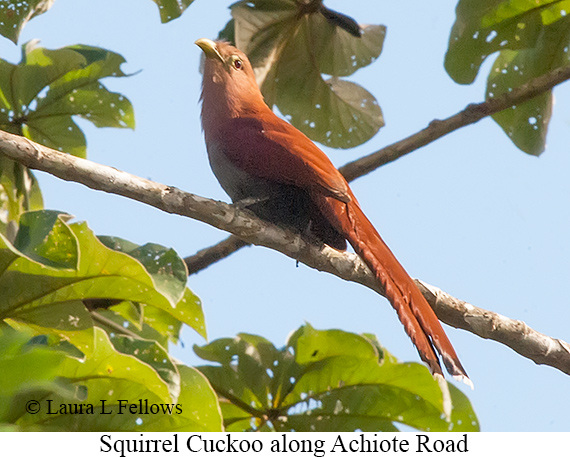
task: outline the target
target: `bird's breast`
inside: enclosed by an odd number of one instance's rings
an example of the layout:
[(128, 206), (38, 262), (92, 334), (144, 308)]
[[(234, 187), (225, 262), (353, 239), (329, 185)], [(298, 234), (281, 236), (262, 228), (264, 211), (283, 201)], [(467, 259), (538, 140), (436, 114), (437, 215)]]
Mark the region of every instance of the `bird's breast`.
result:
[(266, 197), (271, 194), (271, 184), (265, 180), (251, 175), (234, 164), (229, 158), (223, 144), (214, 140), (208, 143), (207, 151), (211, 168), (218, 181), (224, 190), (234, 202), (253, 197), (258, 198)]

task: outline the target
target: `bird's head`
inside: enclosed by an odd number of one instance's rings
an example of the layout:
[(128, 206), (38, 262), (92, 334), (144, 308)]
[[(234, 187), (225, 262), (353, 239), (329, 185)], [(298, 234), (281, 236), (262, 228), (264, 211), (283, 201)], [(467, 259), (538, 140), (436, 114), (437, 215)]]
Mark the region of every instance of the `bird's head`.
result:
[(250, 111), (261, 103), (266, 107), (260, 90), (257, 84), (251, 63), (244, 53), (227, 42), (221, 41), (213, 41), (202, 37), (195, 42), (202, 50), (205, 56), (202, 98), (205, 110), (211, 105), (230, 110), (232, 117), (242, 115), (246, 111)]

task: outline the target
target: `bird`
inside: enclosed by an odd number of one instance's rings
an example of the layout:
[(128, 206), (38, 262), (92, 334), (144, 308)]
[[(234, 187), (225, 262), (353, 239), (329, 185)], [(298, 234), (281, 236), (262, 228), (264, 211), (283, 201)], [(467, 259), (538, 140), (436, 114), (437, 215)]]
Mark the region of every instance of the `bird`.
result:
[(395, 310), (405, 330), (433, 375), (443, 378), (440, 358), (449, 374), (456, 379), (472, 384), (441, 324), (417, 286), (394, 255), (366, 216), (347, 182), (325, 153), (305, 135), (288, 122), (276, 115), (266, 103), (256, 80), (252, 66), (246, 54), (228, 42), (200, 38), (194, 43), (203, 50), (204, 57), (201, 102), (201, 119), (210, 166), (219, 183), (235, 204), (243, 204), (260, 218), (288, 227), (339, 250), (345, 250), (348, 242), (367, 265), (385, 290), (385, 295)]

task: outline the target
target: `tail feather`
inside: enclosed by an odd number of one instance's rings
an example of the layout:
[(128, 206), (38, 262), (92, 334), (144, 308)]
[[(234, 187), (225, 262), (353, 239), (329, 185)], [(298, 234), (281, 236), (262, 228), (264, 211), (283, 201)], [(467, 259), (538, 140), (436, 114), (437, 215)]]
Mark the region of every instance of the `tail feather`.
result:
[(346, 204), (331, 197), (322, 196), (323, 201), (318, 205), (331, 223), (345, 236), (356, 252), (369, 267), (384, 287), (386, 295), (396, 312), (406, 332), (416, 347), (421, 358), (428, 366), (433, 374), (442, 374), (438, 352), (448, 372), (454, 377), (463, 380), (468, 384), (471, 383), (436, 315), (414, 282), (384, 242), (374, 227), (364, 214), (355, 198), (351, 194), (352, 200)]

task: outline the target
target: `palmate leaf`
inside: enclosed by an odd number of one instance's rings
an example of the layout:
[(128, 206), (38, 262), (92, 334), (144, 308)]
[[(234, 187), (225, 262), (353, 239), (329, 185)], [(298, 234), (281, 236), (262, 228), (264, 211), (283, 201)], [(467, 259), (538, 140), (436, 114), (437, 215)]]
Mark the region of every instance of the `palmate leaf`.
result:
[(384, 124), (381, 110), (372, 94), (356, 84), (337, 79), (351, 74), (374, 61), (381, 54), (386, 28), (378, 25), (359, 26), (350, 18), (325, 8), (320, 0), (315, 0), (305, 3), (292, 0), (255, 0), (237, 2), (231, 7), (233, 19), (221, 33), (221, 37), (232, 41), (248, 55), (256, 72), (257, 79), (266, 100), (270, 106), (276, 105), (283, 114), (298, 128), (311, 138), (331, 147), (344, 148), (354, 147), (370, 139)]
[(33, 18), (46, 12), (53, 4), (55, 0), (0, 0), (0, 34), (16, 43), (23, 28), (27, 22)]
[[(542, 28), (538, 39), (534, 47), (517, 51), (506, 50), (501, 52), (495, 61), (487, 82), (487, 97), (491, 98), (499, 94), (504, 93), (556, 68), (569, 63), (570, 54), (568, 47), (570, 40), (570, 16)], [(553, 100), (552, 92), (548, 91), (526, 102), (493, 115), (493, 119), (503, 128), (515, 145), (525, 152), (534, 155), (540, 155), (545, 149), (547, 132), (552, 110)]]
[[(96, 324), (111, 334), (120, 330), (143, 339), (155, 341), (163, 347), (168, 347), (169, 342), (176, 344), (179, 342), (179, 338), (182, 327), (182, 322), (170, 314), (155, 307), (129, 301), (123, 301), (115, 305), (112, 303), (104, 309), (97, 309), (92, 315), (98, 323)], [(202, 328), (199, 333), (205, 337), (205, 332)], [(96, 300), (97, 304), (102, 300)]]
[(113, 347), (121, 353), (130, 355), (151, 366), (167, 386), (171, 398), (174, 402), (178, 397), (180, 393), (180, 376), (177, 367), (170, 358), (166, 349), (155, 341), (129, 337), (112, 334), (110, 337)]
[(0, 370), (2, 374), (0, 378), (0, 424), (12, 423), (25, 413), (26, 395), (31, 395), (35, 392), (57, 392), (62, 394), (61, 386), (55, 383), (58, 369), (66, 354), (41, 345), (35, 345), (29, 344), (31, 332), (17, 332), (5, 328), (0, 331)]
[[(82, 359), (68, 357), (52, 371), (74, 389), (76, 395), (71, 399), (56, 392), (44, 393), (40, 396), (31, 395), (28, 399), (38, 399), (41, 408), (37, 414), (22, 414), (14, 423), (20, 427), (44, 430), (93, 431), (222, 431), (221, 418), (215, 394), (204, 377), (193, 368), (173, 364), (165, 353), (160, 353), (154, 342), (142, 341), (129, 341), (120, 337), (110, 338), (103, 330), (95, 328), (95, 347), (91, 355)], [(83, 414), (73, 414), (75, 405), (83, 408)], [(157, 355), (161, 360), (154, 360)]]
[[(159, 322), (166, 313), (169, 317), (163, 323), (157, 322), (153, 324), (159, 333), (175, 320), (189, 325), (205, 337), (203, 314), (199, 301), (185, 286), (185, 280), (173, 274), (167, 280), (169, 264), (175, 265), (181, 263), (168, 249), (155, 246), (157, 261), (165, 271), (158, 272), (149, 266), (149, 270), (137, 259), (109, 248), (99, 241), (84, 223), (67, 224), (68, 216), (55, 212), (44, 211), (32, 213), (26, 213), (14, 244), (0, 234), (0, 318), (9, 319), (10, 325), (31, 327), (38, 333), (54, 334), (64, 339), (69, 339), (83, 351), (87, 353), (92, 350), (89, 337), (82, 340), (79, 335), (86, 336), (92, 329), (93, 323), (90, 314), (83, 303), (88, 300), (132, 301), (142, 303), (149, 308), (156, 308), (161, 311), (154, 314), (154, 319)], [(173, 329), (169, 329), (165, 336), (170, 337)], [(165, 253), (164, 259), (160, 257), (160, 253)]]
[(123, 252), (136, 259), (143, 264), (146, 270), (150, 273), (158, 287), (160, 287), (163, 293), (169, 294), (172, 300), (178, 301), (184, 292), (186, 282), (188, 275), (186, 265), (173, 249), (150, 243), (140, 246), (120, 238), (114, 237), (100, 236), (99, 240), (108, 247), (116, 251)]
[(157, 5), (160, 12), (161, 22), (164, 23), (168, 22), (181, 16), (184, 11), (192, 4), (194, 0), (153, 0)]
[(90, 121), (98, 127), (134, 128), (134, 117), (132, 105), (124, 96), (108, 91), (100, 80), (107, 77), (122, 77), (127, 76), (120, 68), (125, 59), (118, 54), (101, 48), (79, 45), (53, 50), (37, 47), (37, 42), (30, 42), (22, 46), (22, 61), (16, 65), (0, 59), (0, 128), (10, 132), (23, 135), (46, 146), (82, 157), (86, 155), (86, 143), (83, 133), (73, 120), (72, 116), (79, 116)]
[(448, 49), (445, 58), (445, 67), (449, 75), (457, 82), (463, 84), (470, 84), (474, 80), (483, 61), (492, 53), (506, 49), (516, 50), (534, 47), (544, 26), (548, 25), (565, 16), (566, 12), (570, 12), (570, 1), (566, 0), (459, 0), (456, 11), (456, 20), (451, 31)]
[(70, 220), (71, 216), (54, 211), (36, 211), (23, 214), (21, 218), (18, 232), (13, 246), (27, 257), (40, 263), (54, 267), (76, 269), (78, 265), (78, 250), (77, 241), (66, 222)]
[(458, 390), (450, 386), (453, 407), (450, 419), (445, 419), (443, 394), (438, 384), (423, 365), (399, 363), (384, 350), (379, 352), (375, 341), (371, 338), (337, 330), (319, 331), (307, 324), (292, 334), (285, 348), (278, 350), (268, 341), (258, 336), (242, 334), (233, 339), (220, 339), (202, 347), (195, 347), (195, 351), (200, 357), (218, 364), (198, 367), (207, 377), (220, 397), (226, 429), (230, 431), (260, 430), (299, 431), (395, 431), (400, 423), (425, 431), (478, 431), (478, 421), (466, 397)]
[[(487, 98), (496, 97), (524, 84), (537, 77), (568, 63), (568, 46), (570, 42), (570, 23), (566, 14), (570, 11), (570, 0), (461, 0), (457, 7), (457, 17), (451, 35), (444, 65), (448, 73), (457, 83), (468, 84), (473, 82), (483, 61), (492, 53), (500, 51), (487, 80)], [(552, 108), (552, 95), (550, 91), (519, 105), (496, 114), (492, 117), (503, 129), (517, 147), (529, 154), (538, 155), (544, 150), (547, 130)]]
[(114, 250), (125, 253), (141, 262), (163, 294), (167, 294), (179, 304), (168, 312), (172, 319), (167, 318), (162, 310), (153, 307), (143, 306), (133, 320), (127, 319), (134, 324), (139, 320), (139, 325), (147, 324), (172, 341), (176, 343), (180, 323), (186, 323), (206, 339), (206, 331), (203, 312), (199, 298), (195, 295), (185, 286), (188, 274), (186, 264), (173, 249), (150, 243), (140, 246), (126, 240), (116, 237), (100, 236), (99, 240), (108, 247)]
[(3, 156), (0, 159), (0, 232), (12, 240), (15, 235), (20, 216), (23, 212), (43, 209), (43, 198), (37, 180), (31, 170), (26, 167)]

